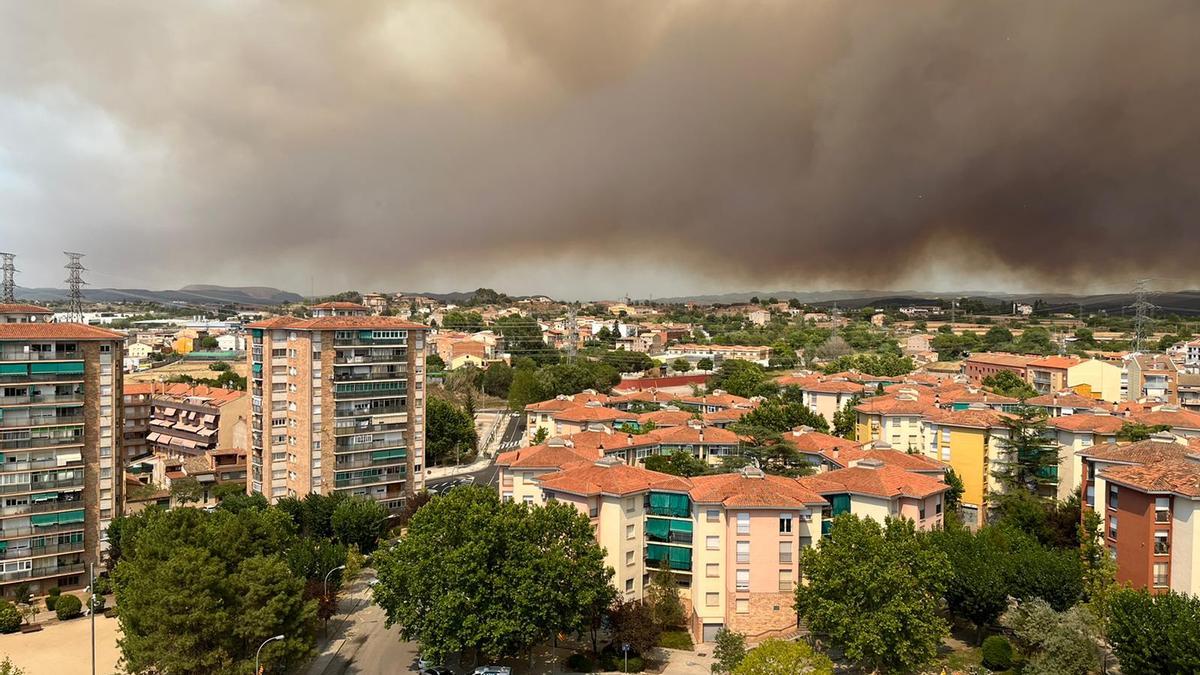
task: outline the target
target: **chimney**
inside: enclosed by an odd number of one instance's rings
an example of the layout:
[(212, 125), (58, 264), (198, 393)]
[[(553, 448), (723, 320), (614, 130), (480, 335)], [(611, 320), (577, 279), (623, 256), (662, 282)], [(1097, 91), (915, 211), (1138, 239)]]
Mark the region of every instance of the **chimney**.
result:
[(885, 463), (876, 458), (868, 457), (858, 461), (855, 466), (868, 469), (875, 470), (883, 467)]

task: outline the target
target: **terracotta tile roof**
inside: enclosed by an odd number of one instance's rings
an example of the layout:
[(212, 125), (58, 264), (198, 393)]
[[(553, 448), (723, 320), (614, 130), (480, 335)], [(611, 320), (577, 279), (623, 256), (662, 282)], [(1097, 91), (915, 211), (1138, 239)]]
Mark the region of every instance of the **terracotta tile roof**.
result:
[(84, 340), (124, 340), (125, 335), (118, 332), (93, 326), (75, 323), (0, 323), (0, 340), (57, 339)]
[(583, 496), (603, 494), (624, 495), (653, 490), (688, 492), (690, 485), (686, 479), (633, 466), (617, 461), (598, 461), (590, 464), (575, 466), (559, 472), (538, 477), (537, 480), (544, 490), (560, 491)]
[(980, 389), (974, 389), (965, 387), (944, 393), (938, 392), (937, 396), (939, 401), (944, 404), (965, 403), (983, 403), (987, 405), (1010, 405), (1018, 403), (1019, 399), (1000, 395), (995, 393)]
[(187, 398), (200, 398), (207, 399), (205, 403), (218, 407), (222, 406), (228, 403), (242, 399), (246, 395), (246, 391), (210, 387), (205, 385), (192, 385), (184, 383), (173, 383), (158, 388), (155, 392), (156, 401), (159, 397), (180, 399)]
[(125, 381), (122, 390), (124, 395), (150, 395), (154, 389), (153, 384), (149, 382), (141, 382)]
[(1013, 415), (989, 409), (976, 409), (970, 408), (962, 410), (954, 410), (934, 409), (924, 415), (925, 420), (941, 425), (985, 429), (1002, 427), (1004, 419), (1012, 419)]
[(583, 449), (558, 445), (543, 444), (502, 453), (496, 459), (497, 465), (522, 469), (558, 469), (593, 462), (601, 456), (597, 451), (588, 452)]
[(1066, 431), (1077, 432), (1088, 431), (1101, 434), (1116, 434), (1127, 420), (1123, 417), (1107, 414), (1076, 413), (1071, 415), (1052, 417), (1046, 420), (1049, 426)]
[(429, 326), (400, 319), (395, 317), (379, 316), (339, 316), (317, 317), (305, 319), (281, 316), (249, 324), (248, 328), (268, 329), (285, 328), (289, 330), (310, 330), (314, 331), (343, 329), (350, 330), (429, 330)]
[(574, 395), (558, 397), (527, 405), (524, 409), (528, 411), (548, 412), (564, 410), (591, 402), (607, 403), (609, 399), (608, 395), (596, 393), (582, 392)]
[(1176, 428), (1200, 430), (1200, 413), (1181, 409), (1167, 410), (1161, 409), (1153, 411), (1132, 413), (1130, 417), (1133, 422), (1149, 425), (1167, 425)]
[(965, 360), (965, 364), (981, 364), (1002, 366), (1020, 368), (1024, 368), (1032, 361), (1037, 360), (1037, 357), (1003, 353), (980, 352), (969, 355)]
[(1071, 390), (1060, 392), (1056, 392), (1031, 398), (1026, 401), (1027, 404), (1049, 407), (1092, 408), (1103, 407), (1106, 402), (1083, 396)]
[(856, 411), (869, 414), (905, 416), (917, 416), (926, 414), (936, 408), (932, 397), (927, 394), (914, 397), (901, 394), (887, 394), (867, 399), (855, 408)]
[(829, 380), (814, 382), (801, 387), (806, 391), (817, 393), (836, 394), (862, 394), (865, 388), (865, 384), (853, 382), (847, 380), (831, 379)]
[(614, 409), (600, 406), (577, 405), (555, 412), (553, 416), (556, 421), (581, 422), (610, 422), (620, 419), (629, 417), (629, 413)]
[(1080, 456), (1115, 463), (1140, 465), (1182, 459), (1189, 454), (1196, 452), (1196, 448), (1190, 445), (1171, 441), (1152, 439), (1131, 443), (1109, 443), (1096, 445), (1080, 450), (1076, 454)]
[(585, 454), (594, 452), (598, 456), (603, 453), (611, 453), (636, 448), (656, 447), (659, 441), (647, 434), (629, 434), (617, 432), (599, 431), (585, 431), (563, 437), (565, 441), (570, 444), (578, 451), (584, 451)]
[(748, 408), (728, 408), (702, 414), (702, 418), (705, 422), (710, 424), (715, 423), (734, 422), (738, 421), (752, 410)]
[(735, 407), (753, 407), (754, 403), (750, 399), (726, 393), (715, 393), (703, 396), (690, 396), (679, 399), (681, 402), (692, 405), (715, 406), (730, 408)]
[(829, 457), (835, 462), (845, 467), (865, 459), (871, 459), (878, 460), (885, 465), (917, 473), (936, 473), (939, 479), (944, 472), (947, 465), (939, 461), (920, 454), (912, 454), (892, 449), (874, 448), (855, 448), (842, 451), (835, 457)]
[(797, 482), (822, 495), (842, 493), (849, 493), (890, 498), (902, 496), (917, 498), (925, 498), (945, 491), (949, 488), (945, 483), (929, 476), (911, 472), (894, 466), (882, 465), (872, 467), (861, 465), (822, 473), (818, 475), (799, 478)]
[(794, 373), (792, 374), (779, 376), (775, 378), (775, 382), (780, 386), (796, 386), (803, 387), (820, 382), (823, 379), (821, 375), (813, 373)]
[(655, 439), (662, 444), (683, 445), (689, 444), (696, 445), (735, 445), (739, 443), (739, 438), (733, 431), (716, 427), (706, 427), (699, 429), (688, 425), (655, 429), (645, 434)]
[(1082, 359), (1072, 356), (1060, 356), (1054, 355), (1030, 361), (1027, 366), (1032, 368), (1059, 369), (1065, 370), (1082, 362)]
[(827, 500), (794, 479), (771, 475), (749, 476), (739, 472), (722, 474), (698, 476), (691, 478), (692, 489), (690, 493), (693, 500), (698, 503), (720, 503), (728, 507), (801, 508), (825, 504)]
[(669, 427), (686, 425), (689, 421), (693, 419), (693, 413), (687, 411), (677, 410), (659, 410), (638, 415), (638, 422), (642, 425), (652, 422), (658, 427)]
[(672, 394), (661, 392), (656, 389), (645, 389), (614, 396), (608, 397), (609, 404), (638, 402), (649, 403), (668, 403), (676, 401), (678, 397)]
[(1167, 460), (1155, 464), (1135, 466), (1122, 466), (1110, 467), (1100, 472), (1100, 477), (1147, 493), (1173, 493), (1200, 500), (1200, 462), (1189, 460)]
[(860, 443), (810, 429), (805, 427), (801, 427), (785, 434), (784, 438), (792, 443), (801, 452), (812, 454), (828, 454), (832, 457), (835, 450), (841, 452), (860, 449)]
[(0, 303), (0, 314), (54, 314), (52, 310), (38, 305), (22, 303)]

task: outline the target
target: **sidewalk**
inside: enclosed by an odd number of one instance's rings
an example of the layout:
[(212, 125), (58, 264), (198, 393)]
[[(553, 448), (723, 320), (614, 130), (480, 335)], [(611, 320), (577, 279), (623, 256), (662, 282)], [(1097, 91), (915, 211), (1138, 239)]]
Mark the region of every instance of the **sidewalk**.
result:
[(482, 456), (471, 464), (455, 466), (433, 467), (426, 469), (425, 476), (425, 482), (433, 480), (481, 471), (489, 466), (493, 458), (486, 456)]
[(318, 655), (306, 672), (309, 675), (323, 675), (327, 670), (334, 671), (335, 658), (338, 660), (338, 666), (343, 669), (347, 659), (343, 650), (351, 650), (347, 645), (348, 636), (357, 624), (358, 611), (371, 602), (371, 587), (367, 584), (368, 579), (374, 578), (374, 571), (361, 576), (349, 585), (349, 592), (338, 599), (338, 614), (330, 618), (326, 627), (327, 635), (318, 639), (316, 647)]

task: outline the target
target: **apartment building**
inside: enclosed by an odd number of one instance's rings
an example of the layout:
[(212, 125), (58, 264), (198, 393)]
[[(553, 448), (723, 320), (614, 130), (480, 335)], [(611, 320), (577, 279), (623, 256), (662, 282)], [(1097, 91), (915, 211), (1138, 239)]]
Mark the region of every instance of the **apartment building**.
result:
[(1080, 451), (1085, 469), (1084, 484), (1084, 506), (1103, 514), (1103, 539), (1117, 566), (1117, 582), (1158, 593), (1169, 590), (1193, 594), (1200, 592), (1200, 568), (1197, 563), (1200, 552), (1200, 529), (1197, 525), (1200, 503), (1200, 446), (1168, 433), (1159, 433), (1149, 440), (1130, 444), (1107, 444)]
[(150, 451), (147, 439), (152, 412), (152, 393), (154, 384), (147, 382), (125, 382), (123, 388), (123, 406), (124, 416), (123, 435), (124, 461), (126, 462), (149, 455)]
[(1112, 403), (1116, 403), (1122, 400), (1122, 385), (1123, 369), (1118, 365), (1112, 362), (1095, 359), (1086, 359), (1068, 368), (1066, 386), (1079, 394)]
[(878, 457), (865, 457), (854, 462), (852, 466), (798, 479), (800, 484), (826, 500), (828, 504), (822, 518), (822, 535), (828, 534), (833, 518), (844, 513), (848, 513), (882, 522), (887, 518), (902, 517), (913, 521), (918, 529), (929, 530), (939, 528), (943, 521), (944, 494), (948, 486), (937, 477), (905, 470)]
[(953, 469), (963, 484), (959, 513), (962, 523), (972, 528), (984, 524), (988, 517), (988, 495), (1001, 489), (993, 474), (999, 461), (1007, 456), (1004, 444), (1008, 432), (1003, 422), (1007, 414), (984, 408), (973, 408), (965, 410), (949, 410), (935, 409), (927, 411), (923, 417), (924, 439), (924, 454), (943, 463)]
[(923, 448), (923, 419), (925, 414), (938, 408), (931, 393), (909, 387), (905, 387), (892, 394), (870, 398), (855, 407), (857, 417), (856, 426), (856, 438), (863, 441), (882, 440), (897, 449), (916, 452)]
[(971, 383), (977, 386), (981, 384), (983, 379), (1001, 372), (1011, 372), (1022, 379), (1026, 379), (1026, 366), (1037, 358), (1014, 354), (981, 352), (969, 355), (963, 362), (962, 371)]
[(764, 366), (768, 365), (772, 349), (767, 346), (715, 345), (704, 345), (688, 343), (667, 346), (665, 353), (668, 360), (682, 358), (692, 362), (693, 366), (702, 359), (710, 359), (716, 364), (728, 359), (744, 360), (754, 362)]
[(1082, 359), (1072, 356), (1049, 356), (1042, 358), (1031, 360), (1026, 364), (1025, 380), (1040, 394), (1046, 394), (1068, 388), (1068, 373), (1069, 369), (1080, 364)]
[(406, 497), (423, 488), (424, 462), (424, 362), (426, 326), (391, 317), (371, 316), (365, 307), (351, 303), (326, 303), (312, 307), (312, 319), (282, 316), (250, 324), (251, 432), (248, 489), (265, 495), (273, 502), (284, 496), (338, 492), (374, 498), (390, 508), (398, 508)]
[[(135, 513), (153, 504), (171, 508), (181, 506), (204, 508), (215, 507), (219, 502), (215, 490), (217, 486), (231, 484), (245, 490), (247, 471), (247, 452), (243, 449), (231, 448), (227, 449), (206, 450), (201, 454), (176, 457), (153, 455), (134, 462), (127, 467), (126, 498), (126, 513)], [(198, 487), (198, 492), (186, 499), (172, 491), (175, 482), (194, 478)]]
[(146, 442), (151, 452), (162, 456), (178, 458), (200, 456), (219, 448), (248, 450), (250, 446), (250, 399), (246, 392), (180, 383), (159, 386), (151, 398), (151, 417)]
[(1181, 370), (1173, 360), (1161, 354), (1132, 354), (1125, 361), (1125, 380), (1123, 384), (1123, 400), (1143, 402), (1148, 401), (1170, 403), (1178, 403), (1178, 380)]
[(840, 378), (807, 383), (801, 386), (802, 394), (802, 402), (812, 411), (823, 416), (831, 424), (835, 415), (855, 396), (863, 396), (865, 389), (864, 385), (844, 379)]
[(107, 548), (106, 529), (113, 518), (121, 512), (123, 415), (121, 375), (124, 336), (110, 330), (73, 323), (45, 323), (48, 311), (27, 305), (0, 305), (0, 468), (0, 593), (8, 596), (15, 585), (27, 582), (36, 594), (53, 586), (70, 587), (86, 584), (88, 563), (100, 563)]
[(1123, 417), (1101, 412), (1094, 412), (1051, 417), (1047, 420), (1047, 424), (1059, 449), (1058, 480), (1057, 499), (1063, 500), (1068, 498), (1079, 490), (1082, 484), (1084, 470), (1080, 452), (1094, 446), (1116, 443), (1116, 435), (1127, 420)]

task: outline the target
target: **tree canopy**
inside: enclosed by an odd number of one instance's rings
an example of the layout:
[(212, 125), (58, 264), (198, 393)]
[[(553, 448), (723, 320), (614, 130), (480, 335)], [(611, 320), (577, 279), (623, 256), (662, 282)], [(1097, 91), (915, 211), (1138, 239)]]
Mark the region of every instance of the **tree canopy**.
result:
[(833, 671), (832, 661), (824, 655), (814, 651), (810, 645), (804, 642), (775, 639), (767, 639), (745, 654), (737, 666), (732, 669), (732, 675), (831, 675)]
[(1037, 396), (1037, 391), (1021, 377), (1010, 371), (1001, 371), (983, 378), (981, 383), (987, 389), (1002, 396), (1023, 400)]
[(475, 452), (478, 439), (473, 417), (457, 405), (440, 397), (431, 396), (426, 399), (426, 444), (427, 460), (433, 462), (444, 462)]
[(1128, 675), (1149, 675), (1159, 673), (1200, 673), (1200, 597), (1172, 592), (1153, 596), (1143, 590), (1122, 589), (1111, 598), (1107, 637), (1120, 663), (1122, 672)]

